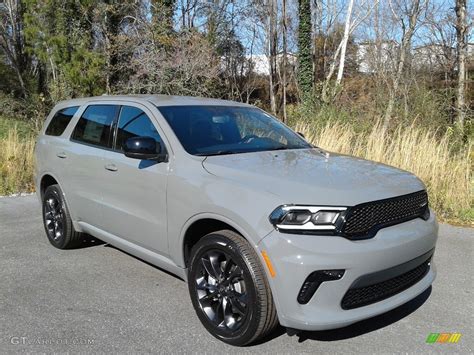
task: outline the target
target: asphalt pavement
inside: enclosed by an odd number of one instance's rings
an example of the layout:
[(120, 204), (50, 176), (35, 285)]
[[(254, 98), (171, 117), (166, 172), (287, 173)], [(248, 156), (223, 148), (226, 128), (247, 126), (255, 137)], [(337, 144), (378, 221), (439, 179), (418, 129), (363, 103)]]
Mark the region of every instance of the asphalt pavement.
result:
[[(47, 240), (41, 221), (40, 206), (35, 196), (0, 198), (0, 353), (112, 353), (207, 353), (211, 354), (234, 353), (321, 353), (361, 354), (382, 353), (472, 353), (474, 348), (474, 302), (473, 297), (474, 247), (474, 229), (440, 225), (440, 236), (435, 255), (438, 275), (433, 287), (411, 302), (383, 315), (338, 330), (304, 333), (290, 337), (280, 328), (270, 337), (259, 344), (244, 348), (236, 348), (220, 342), (207, 333), (195, 314), (184, 282), (169, 274), (100, 241), (90, 241), (81, 249), (64, 251), (53, 248)], [(458, 344), (441, 343), (427, 344), (426, 339), (430, 333), (462, 333)]]

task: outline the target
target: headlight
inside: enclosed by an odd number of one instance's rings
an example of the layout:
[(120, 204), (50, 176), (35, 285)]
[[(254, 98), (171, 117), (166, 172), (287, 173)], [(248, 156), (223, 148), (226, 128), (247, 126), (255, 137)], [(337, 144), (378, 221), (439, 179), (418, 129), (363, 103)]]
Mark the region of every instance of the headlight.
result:
[(271, 214), (269, 218), (270, 221), (278, 230), (289, 231), (289, 230), (302, 232), (307, 231), (334, 231), (343, 220), (344, 214), (347, 209), (346, 207), (320, 206), (283, 205), (275, 209)]

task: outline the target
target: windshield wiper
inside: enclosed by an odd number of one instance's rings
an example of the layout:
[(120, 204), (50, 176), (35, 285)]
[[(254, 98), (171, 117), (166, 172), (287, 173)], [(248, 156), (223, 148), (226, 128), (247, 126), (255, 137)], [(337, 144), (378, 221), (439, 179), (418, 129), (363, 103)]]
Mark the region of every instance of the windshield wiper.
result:
[(286, 146), (279, 146), (271, 149), (268, 149), (272, 151), (281, 150), (285, 150), (292, 149)]
[(237, 151), (225, 150), (221, 150), (219, 151), (207, 153), (199, 153), (195, 155), (200, 156), (210, 156), (225, 155), (236, 154), (241, 153)]

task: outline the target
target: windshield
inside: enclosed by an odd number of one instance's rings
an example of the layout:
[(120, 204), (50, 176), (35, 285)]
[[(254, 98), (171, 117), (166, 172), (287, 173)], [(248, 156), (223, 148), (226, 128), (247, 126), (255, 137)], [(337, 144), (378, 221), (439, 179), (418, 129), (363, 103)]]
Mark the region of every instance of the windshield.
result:
[(186, 151), (191, 154), (204, 156), (232, 154), (273, 150), (311, 148), (311, 145), (290, 129), (274, 118), (260, 109), (247, 107), (211, 106), (164, 106), (158, 108), (175, 133)]

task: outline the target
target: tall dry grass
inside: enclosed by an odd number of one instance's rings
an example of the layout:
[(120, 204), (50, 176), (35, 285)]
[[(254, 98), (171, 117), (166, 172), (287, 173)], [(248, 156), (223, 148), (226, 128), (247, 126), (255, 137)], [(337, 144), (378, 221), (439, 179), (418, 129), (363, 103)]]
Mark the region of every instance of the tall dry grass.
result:
[(446, 132), (440, 136), (433, 130), (420, 128), (414, 125), (401, 127), (390, 133), (385, 132), (380, 123), (375, 124), (367, 133), (356, 133), (352, 124), (328, 122), (321, 130), (310, 124), (297, 124), (296, 130), (303, 133), (310, 142), (329, 151), (342, 153), (380, 162), (412, 172), (422, 179), (426, 185), (429, 193), (431, 206), (441, 215), (442, 219), (459, 218), (464, 220), (472, 218), (473, 198), (473, 183), (471, 174), (472, 168), (472, 145), (465, 146), (461, 151), (454, 151), (450, 143), (450, 133)]
[(8, 130), (4, 138), (0, 137), (0, 195), (10, 194), (20, 192), (31, 192), (34, 188), (33, 182), (34, 168), (34, 150), (35, 140), (33, 136), (29, 135), (25, 137), (20, 137), (18, 127), (14, 126)]

